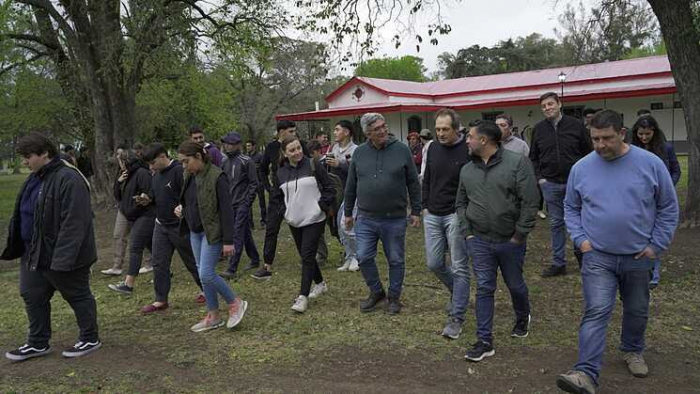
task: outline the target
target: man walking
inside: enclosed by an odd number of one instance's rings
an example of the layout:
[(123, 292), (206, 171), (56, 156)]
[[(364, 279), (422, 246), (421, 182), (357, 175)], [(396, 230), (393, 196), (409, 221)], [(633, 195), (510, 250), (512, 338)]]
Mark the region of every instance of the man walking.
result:
[(529, 334), (530, 312), (528, 289), (523, 277), (523, 267), (527, 236), (534, 229), (539, 199), (533, 167), (527, 157), (505, 149), (500, 144), (501, 132), (494, 122), (484, 121), (471, 128), (468, 135), (469, 148), (473, 160), (462, 168), (456, 201), (462, 234), (466, 241), (472, 259), (477, 286), (476, 298), (477, 342), (467, 351), (465, 358), (470, 361), (477, 362), (494, 354), (492, 326), (494, 313), (494, 295), (497, 283), (497, 272), (499, 268), (510, 293), (515, 314), (515, 324), (511, 333), (511, 337), (525, 337)]
[[(566, 274), (566, 232), (563, 213), (563, 202), (566, 190), (567, 179), (572, 166), (580, 159), (592, 151), (591, 140), (588, 132), (580, 120), (561, 113), (561, 101), (556, 93), (551, 92), (543, 94), (540, 98), (540, 105), (545, 118), (534, 126), (529, 156), (534, 166), (535, 172), (546, 203), (550, 221), (553, 259), (552, 265), (542, 272), (542, 277), (552, 277)], [(581, 257), (580, 251), (574, 250), (580, 265)]]
[(24, 301), (29, 323), (27, 344), (6, 353), (7, 358), (14, 361), (22, 361), (50, 353), (51, 325), (51, 299), (57, 289), (73, 310), (80, 330), (79, 339), (74, 346), (62, 352), (63, 357), (80, 357), (96, 350), (101, 346), (98, 334), (96, 303), (90, 289), (90, 267), (97, 259), (89, 186), (86, 180), (78, 170), (67, 165), (61, 160), (56, 146), (42, 134), (32, 133), (17, 142), (17, 151), (31, 172), (18, 195), (13, 216), (10, 222), (7, 245), (1, 257), (4, 261), (20, 258), (20, 293)]
[(210, 157), (212, 163), (218, 167), (222, 165), (224, 158), (223, 156), (215, 144), (206, 141), (203, 129), (199, 126), (196, 125), (191, 127), (189, 131), (190, 139), (192, 141), (203, 145), (205, 150)]
[[(255, 141), (248, 141), (246, 144), (246, 154), (251, 158), (255, 165), (256, 173), (258, 176), (258, 184), (257, 195), (260, 211), (260, 224), (264, 227), (266, 223), (265, 219), (267, 210), (266, 205), (265, 189), (262, 183), (262, 176), (260, 173), (260, 169), (262, 164), (263, 156), (257, 149), (257, 145)], [(252, 213), (251, 215), (251, 224), (252, 222)], [(251, 226), (252, 230), (255, 226)]]
[(528, 156), (530, 150), (528, 144), (523, 140), (514, 136), (512, 132), (513, 128), (513, 120), (510, 115), (503, 113), (496, 116), (495, 122), (501, 131), (501, 144), (503, 148), (523, 155)]
[[(457, 339), (461, 332), (469, 299), (470, 285), (470, 274), (467, 251), (464, 239), (460, 234), (455, 202), (461, 168), (470, 161), (468, 147), (462, 134), (458, 132), (460, 122), (457, 113), (450, 109), (440, 109), (435, 116), (435, 131), (437, 143), (432, 142), (425, 158), (425, 168), (422, 186), (422, 204), (424, 220), (425, 248), (427, 266), (447, 288), (450, 293), (448, 309), (449, 318), (441, 334), (447, 338)], [(451, 269), (446, 264), (445, 253), (449, 249), (451, 260)]]
[(617, 299), (618, 288), (623, 306), (622, 330), (620, 350), (631, 374), (636, 377), (647, 377), (648, 369), (643, 357), (649, 305), (649, 285), (655, 260), (669, 247), (678, 223), (678, 201), (671, 177), (663, 161), (654, 154), (625, 143), (621, 116), (612, 110), (602, 110), (591, 119), (591, 132), (595, 153), (589, 154), (574, 166), (569, 177), (564, 205), (566, 224), (573, 241), (583, 252), (582, 281), (585, 309), (579, 331), (579, 359), (572, 371), (558, 377), (557, 386), (567, 392), (593, 394), (599, 382), (608, 324)]
[(370, 291), (369, 297), (360, 303), (360, 310), (365, 313), (375, 310), (378, 303), (386, 298), (386, 293), (381, 282), (375, 261), (378, 241), (381, 239), (389, 265), (389, 303), (387, 311), (391, 314), (398, 314), (401, 309), (400, 298), (402, 290), (405, 271), (405, 238), (407, 223), (407, 193), (411, 203), (410, 223), (414, 228), (420, 225), (421, 197), (417, 171), (411, 152), (408, 147), (388, 135), (388, 129), (384, 117), (377, 113), (367, 113), (362, 116), (361, 125), (368, 141), (356, 149), (350, 166), (345, 193), (345, 224), (348, 229), (352, 227), (354, 220), (352, 214), (355, 203), (358, 207), (358, 217), (354, 226), (357, 242), (357, 253), (361, 272)]

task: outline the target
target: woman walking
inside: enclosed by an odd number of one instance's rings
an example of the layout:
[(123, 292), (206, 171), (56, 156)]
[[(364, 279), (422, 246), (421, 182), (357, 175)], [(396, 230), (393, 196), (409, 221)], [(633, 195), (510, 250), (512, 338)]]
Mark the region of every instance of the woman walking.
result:
[(232, 328), (239, 324), (247, 309), (247, 302), (236, 296), (225, 280), (216, 274), (215, 268), (221, 254), (231, 256), (234, 252), (233, 242), (234, 216), (230, 202), (228, 179), (218, 167), (212, 165), (203, 145), (188, 140), (179, 146), (179, 160), (183, 167), (185, 175), (184, 184), (180, 199), (180, 205), (175, 208), (175, 214), (182, 219), (181, 226), (190, 231), (190, 239), (199, 275), (206, 299), (207, 315), (198, 323), (191, 327), (192, 332), (202, 332), (220, 327), (225, 324), (219, 313), (218, 295), (222, 296), (228, 306), (229, 316), (226, 324), (227, 328)]
[[(319, 241), (325, 229), (326, 212), (330, 208), (334, 198), (334, 189), (325, 167), (318, 162), (304, 156), (300, 141), (296, 136), (290, 135), (283, 139), (280, 149), (284, 156), (281, 162), (274, 181), (284, 194), (286, 208), (284, 216), (288, 224), (302, 261), (301, 286), (299, 294), (291, 309), (300, 313), (305, 312), (308, 306), (308, 298), (314, 299), (328, 290), (316, 258)], [(316, 285), (311, 289), (312, 280)]]

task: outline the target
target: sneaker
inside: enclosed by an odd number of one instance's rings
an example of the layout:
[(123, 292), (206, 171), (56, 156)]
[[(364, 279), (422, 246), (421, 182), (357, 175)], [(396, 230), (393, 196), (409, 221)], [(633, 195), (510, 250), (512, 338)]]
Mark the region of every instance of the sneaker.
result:
[(350, 259), (346, 259), (343, 265), (337, 269), (337, 271), (344, 272), (348, 271), (348, 268), (349, 270), (351, 264), (351, 260)]
[(83, 356), (88, 354), (100, 348), (102, 344), (99, 340), (92, 342), (87, 342), (79, 341), (72, 347), (62, 352), (62, 356), (68, 358), (74, 358)]
[(153, 267), (151, 266), (144, 266), (139, 269), (139, 274), (144, 274), (149, 273), (153, 271)]
[(487, 357), (493, 356), (495, 354), (495, 350), (493, 349), (492, 345), (483, 341), (478, 341), (474, 344), (473, 344), (471, 349), (466, 352), (465, 359), (474, 362), (478, 362), (482, 360)]
[(356, 258), (352, 258), (348, 270), (354, 272), (358, 271), (360, 269), (358, 260)]
[(112, 290), (123, 294), (130, 295), (133, 293), (133, 287), (127, 286), (123, 280), (122, 282), (121, 282), (117, 284), (112, 284), (108, 285), (108, 288)]
[(304, 313), (306, 310), (308, 306), (308, 299), (306, 296), (300, 295), (295, 299), (295, 301), (291, 309), (299, 313)]
[(463, 322), (459, 319), (452, 317), (448, 321), (443, 330), (441, 336), (451, 339), (458, 339), (460, 335), (462, 330)]
[(46, 346), (41, 348), (32, 347), (27, 344), (25, 344), (12, 351), (6, 352), (5, 356), (10, 360), (15, 361), (23, 361), (31, 358), (40, 357), (48, 354), (51, 350), (50, 346)]
[(544, 220), (545, 219), (547, 218), (547, 214), (543, 211), (538, 211), (537, 215), (538, 215), (539, 218)]
[(308, 297), (309, 299), (313, 299), (317, 298), (324, 293), (328, 291), (328, 289), (327, 285), (325, 281), (322, 282), (314, 285), (310, 292)]
[(371, 292), (367, 299), (360, 301), (360, 311), (364, 313), (374, 311), (379, 303), (386, 298), (386, 294), (382, 289), (381, 293), (376, 293)]
[(216, 320), (213, 319), (209, 313), (200, 322), (196, 324), (191, 327), (191, 331), (196, 332), (202, 332), (218, 328), (224, 325), (224, 321), (220, 318)]
[(272, 273), (264, 268), (260, 268), (260, 269), (250, 276), (254, 278), (254, 279), (263, 280), (269, 280), (271, 277)]
[(229, 305), (229, 317), (227, 321), (226, 327), (230, 329), (236, 327), (240, 322), (245, 314), (246, 310), (247, 310), (248, 302), (241, 299), (239, 299), (233, 303)]
[(551, 265), (551, 266), (544, 270), (541, 274), (542, 277), (545, 278), (558, 276), (562, 276), (566, 275), (566, 266), (559, 266)]
[(149, 304), (141, 308), (141, 312), (144, 314), (150, 314), (155, 312), (167, 310), (169, 308), (169, 304), (167, 302), (163, 304), (162, 303), (159, 307), (153, 304)]
[(259, 262), (255, 262), (251, 261), (244, 269), (244, 271), (248, 271), (259, 267), (260, 263)]
[(118, 276), (122, 275), (122, 269), (112, 268), (109, 269), (100, 271), (102, 274), (110, 276)]
[(640, 378), (644, 378), (648, 376), (648, 368), (643, 357), (641, 353), (633, 352), (624, 352), (623, 359), (627, 365), (629, 372), (634, 376)]
[(399, 314), (402, 308), (402, 304), (400, 302), (399, 298), (390, 296), (388, 300), (387, 313), (393, 315)]
[(235, 271), (227, 270), (223, 272), (218, 275), (225, 279), (233, 279), (236, 277), (236, 273)]
[(198, 304), (205, 304), (206, 302), (206, 298), (203, 293), (200, 293), (196, 296), (195, 301)]
[(529, 327), (531, 319), (531, 315), (527, 315), (527, 319), (518, 319), (515, 324), (513, 328), (511, 333), (511, 337), (524, 338), (528, 336), (529, 332)]
[(595, 386), (591, 377), (581, 371), (572, 370), (564, 374), (559, 375), (556, 381), (558, 388), (566, 392), (580, 394), (595, 394)]

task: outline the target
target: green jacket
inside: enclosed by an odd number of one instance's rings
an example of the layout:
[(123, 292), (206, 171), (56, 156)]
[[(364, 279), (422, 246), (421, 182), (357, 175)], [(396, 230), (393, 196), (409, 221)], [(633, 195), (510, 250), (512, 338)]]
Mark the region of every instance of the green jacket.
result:
[[(207, 240), (211, 244), (215, 244), (223, 240), (218, 201), (216, 192), (218, 179), (222, 173), (220, 168), (207, 162), (204, 169), (195, 175), (195, 180), (197, 188), (197, 201), (201, 220)], [(189, 174), (185, 171), (183, 185), (180, 197), (180, 203), (185, 206), (184, 195), (189, 178)], [(184, 218), (180, 225), (187, 227)]]
[(533, 167), (528, 157), (500, 148), (486, 164), (480, 158), (476, 158), (461, 169), (456, 201), (456, 206), (461, 232), (464, 238), (474, 235), (485, 241), (494, 243), (507, 242), (513, 237), (522, 241), (534, 229), (539, 203), (539, 194)]

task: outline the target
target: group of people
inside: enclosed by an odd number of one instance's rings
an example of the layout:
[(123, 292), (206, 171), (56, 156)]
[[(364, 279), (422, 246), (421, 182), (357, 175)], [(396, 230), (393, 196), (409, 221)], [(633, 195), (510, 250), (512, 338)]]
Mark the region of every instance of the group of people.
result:
[[(142, 265), (144, 249), (151, 249), (156, 301), (141, 308), (145, 315), (168, 309), (171, 258), (176, 249), (201, 292), (195, 301), (206, 304), (207, 314), (190, 329), (195, 332), (239, 325), (249, 304), (238, 296), (224, 278), (236, 277), (244, 249), (255, 279), (270, 279), (282, 220), (287, 222), (302, 264), (299, 292), (290, 309), (303, 314), (311, 301), (329, 290), (319, 263), (327, 258), (326, 227), (340, 240), (345, 252), (341, 271), (361, 271), (369, 295), (358, 303), (360, 311), (367, 314), (383, 306), (389, 314), (400, 314), (405, 270), (405, 239), (407, 226), (420, 227), (423, 219), (426, 265), (449, 292), (443, 337), (459, 339), (469, 309), (470, 287), (475, 286), (476, 340), (464, 357), (475, 363), (495, 354), (493, 330), (494, 298), (499, 268), (511, 296), (515, 317), (511, 337), (528, 337), (532, 314), (523, 270), (529, 234), (533, 231), (543, 195), (551, 223), (552, 262), (542, 274), (545, 278), (566, 274), (566, 232), (570, 234), (581, 269), (585, 307), (579, 334), (579, 360), (571, 371), (558, 377), (557, 384), (564, 391), (593, 394), (599, 380), (608, 322), (619, 290), (624, 307), (621, 344), (624, 359), (633, 375), (643, 377), (649, 373), (643, 355), (650, 289), (658, 285), (659, 255), (669, 247), (680, 215), (674, 187), (681, 173), (675, 153), (651, 114), (641, 114), (632, 130), (631, 145), (619, 114), (611, 110), (596, 110), (583, 121), (563, 114), (560, 98), (550, 91), (539, 98), (544, 119), (535, 125), (530, 143), (513, 135), (513, 118), (500, 113), (494, 121), (474, 121), (464, 126), (455, 110), (441, 109), (435, 115), (435, 140), (429, 130), (420, 133), (426, 143), (405, 145), (393, 137), (382, 114), (366, 113), (359, 121), (367, 141), (359, 146), (353, 142), (353, 124), (343, 120), (334, 125), (334, 145), (325, 145), (321, 137), (306, 144), (296, 134), (296, 124), (287, 120), (278, 121), (276, 138), (259, 154), (250, 141), (245, 155), (241, 135), (233, 131), (220, 139), (225, 153), (206, 141), (201, 128), (190, 129), (190, 139), (179, 146), (177, 161), (171, 158), (165, 145), (152, 143), (141, 151), (119, 148), (116, 155), (121, 167), (113, 191), (118, 204), (115, 235), (115, 266), (103, 273), (121, 275), (117, 260), (128, 232), (129, 262), (125, 280), (109, 286), (114, 291), (131, 295)], [(20, 288), (31, 324), (27, 344), (5, 354), (14, 361), (40, 356), (50, 351), (50, 298), (57, 288), (76, 312), (81, 332), (79, 342), (63, 356), (76, 357), (99, 348), (95, 303), (89, 287), (89, 270), (97, 258), (89, 204), (89, 183), (72, 165), (60, 159), (53, 144), (42, 135), (33, 133), (21, 140), (17, 148), (32, 172), (18, 197), (3, 259), (21, 258)], [(265, 228), (262, 262), (251, 233), (254, 198), (261, 199), (261, 223)], [(383, 284), (375, 260), (380, 239), (388, 265), (388, 287)], [(219, 275), (215, 268), (221, 256), (229, 257), (227, 269)], [(220, 317), (218, 296), (227, 303), (228, 319)], [(420, 164), (415, 158), (420, 145)]]

